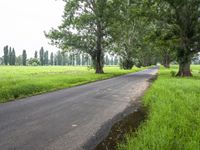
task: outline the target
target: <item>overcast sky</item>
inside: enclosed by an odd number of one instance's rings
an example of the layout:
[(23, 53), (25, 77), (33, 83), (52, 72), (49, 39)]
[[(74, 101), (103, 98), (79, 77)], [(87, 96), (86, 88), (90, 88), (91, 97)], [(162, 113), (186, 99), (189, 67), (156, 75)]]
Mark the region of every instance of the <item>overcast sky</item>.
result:
[(48, 44), (48, 40), (45, 37), (43, 32), (48, 31), (52, 27), (56, 27), (61, 24), (62, 16), (64, 8), (64, 2), (61, 0), (0, 0), (0, 56), (4, 55), (3, 54), (3, 46), (8, 45), (15, 48), (17, 55), (21, 54), (23, 49), (27, 49), (28, 57), (33, 56), (35, 50), (39, 50), (43, 46), (47, 50), (51, 51), (55, 51), (58, 49)]

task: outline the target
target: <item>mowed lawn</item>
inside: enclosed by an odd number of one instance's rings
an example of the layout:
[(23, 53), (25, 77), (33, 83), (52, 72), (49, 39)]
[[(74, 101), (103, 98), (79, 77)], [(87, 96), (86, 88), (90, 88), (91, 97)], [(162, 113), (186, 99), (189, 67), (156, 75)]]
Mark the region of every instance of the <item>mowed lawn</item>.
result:
[(36, 67), (29, 67), (1, 66), (0, 69), (0, 103), (2, 103), (21, 98), (42, 93), (56, 90), (70, 87), (86, 83), (109, 78), (129, 73), (139, 71), (145, 68), (134, 68), (131, 70), (122, 70), (117, 67), (104, 67), (105, 73), (106, 74), (100, 75), (95, 74), (93, 69), (89, 69), (86, 67), (74, 67), (58, 66)]
[(120, 144), (118, 149), (121, 150), (200, 150), (200, 66), (192, 66), (192, 72), (195, 77), (189, 78), (180, 78), (172, 77), (171, 75), (173, 71), (177, 71), (177, 67), (173, 66), (171, 69), (167, 69), (161, 68), (158, 79), (152, 86), (148, 92), (145, 95), (143, 99), (144, 105), (149, 108), (148, 118), (141, 126), (136, 133), (133, 133), (126, 136), (126, 142)]

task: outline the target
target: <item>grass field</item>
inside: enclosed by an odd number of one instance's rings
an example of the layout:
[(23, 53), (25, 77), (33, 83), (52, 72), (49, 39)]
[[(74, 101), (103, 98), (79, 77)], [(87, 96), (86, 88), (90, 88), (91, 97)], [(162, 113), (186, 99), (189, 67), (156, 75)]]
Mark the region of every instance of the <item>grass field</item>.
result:
[(41, 93), (57, 90), (82, 84), (95, 81), (109, 78), (129, 73), (138, 71), (144, 69), (144, 68), (138, 69), (140, 68), (132, 68), (134, 69), (128, 71), (122, 70), (117, 67), (105, 67), (105, 74), (101, 75), (94, 74), (94, 70), (93, 69), (89, 69), (86, 67), (57, 67), (59, 66), (53, 67), (9, 67), (1, 66), (0, 69), (0, 103), (11, 101), (11, 100), (38, 94)]
[(160, 71), (158, 80), (154, 83), (150, 89), (145, 95), (143, 99), (144, 101), (144, 105), (149, 108), (149, 114), (148, 118), (141, 126), (136, 133), (132, 133), (126, 137), (126, 142), (119, 145), (119, 150), (200, 150), (200, 66), (192, 66), (192, 69), (194, 77), (190, 78), (179, 78), (171, 77), (170, 73), (173, 69), (173, 71), (177, 71), (177, 67), (173, 66), (172, 69), (161, 69)]

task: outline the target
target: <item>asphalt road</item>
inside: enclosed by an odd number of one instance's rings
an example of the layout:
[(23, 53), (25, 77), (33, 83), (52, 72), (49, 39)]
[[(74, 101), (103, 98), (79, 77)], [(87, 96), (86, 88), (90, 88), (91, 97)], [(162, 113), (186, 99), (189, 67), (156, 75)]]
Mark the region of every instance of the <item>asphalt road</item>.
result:
[(75, 87), (54, 92), (40, 95), (4, 104), (0, 104), (0, 150), (66, 150), (93, 149), (96, 144), (105, 137), (113, 123), (117, 120), (117, 116), (122, 116), (126, 114), (126, 110), (131, 104), (132, 98), (137, 91), (138, 87), (152, 77), (157, 71), (157, 67), (151, 69), (136, 73), (101, 81), (96, 82), (85, 85)]

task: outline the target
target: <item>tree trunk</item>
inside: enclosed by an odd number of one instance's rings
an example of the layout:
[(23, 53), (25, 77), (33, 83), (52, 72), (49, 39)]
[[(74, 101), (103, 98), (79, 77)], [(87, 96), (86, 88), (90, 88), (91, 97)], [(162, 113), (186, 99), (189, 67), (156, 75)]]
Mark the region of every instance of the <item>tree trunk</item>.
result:
[(96, 67), (96, 74), (103, 74), (104, 73), (103, 68), (102, 66), (98, 65)]
[(188, 46), (189, 40), (187, 37), (182, 37), (182, 40), (181, 47), (176, 50), (178, 50), (177, 52), (177, 56), (179, 64), (179, 70), (176, 76), (183, 77), (191, 77), (192, 75), (191, 70), (190, 68), (193, 55), (194, 54), (190, 51), (190, 47)]
[(163, 66), (166, 68), (170, 68), (170, 58), (168, 54), (164, 56), (163, 61)]
[(190, 67), (191, 63), (185, 62), (187, 63), (179, 63), (179, 70), (176, 76), (183, 77), (191, 77), (192, 75)]
[(103, 57), (102, 50), (102, 40), (103, 36), (101, 24), (102, 23), (98, 22), (97, 27), (97, 38), (96, 53), (97, 51), (96, 56), (96, 62), (95, 66), (96, 70), (96, 74), (102, 74), (104, 73), (103, 68), (103, 59), (102, 55)]

